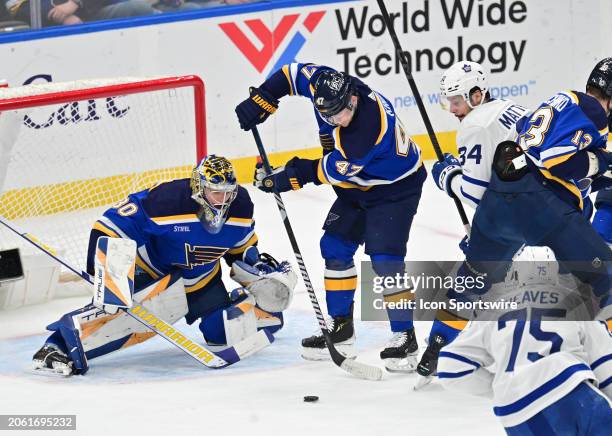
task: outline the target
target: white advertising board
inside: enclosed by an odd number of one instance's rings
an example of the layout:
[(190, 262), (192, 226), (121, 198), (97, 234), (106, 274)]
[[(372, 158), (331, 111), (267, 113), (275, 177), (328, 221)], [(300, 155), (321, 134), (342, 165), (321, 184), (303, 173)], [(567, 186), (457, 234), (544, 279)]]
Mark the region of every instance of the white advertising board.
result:
[[(258, 85), (281, 64), (293, 61), (326, 64), (359, 77), (390, 99), (413, 135), (425, 134), (424, 127), (375, 0), (359, 1), (310, 1), (307, 5), (273, 8), (273, 3), (252, 4), (247, 7), (218, 10), (213, 17), (205, 10), (173, 22), (170, 16), (105, 27), (101, 31), (91, 23), (85, 32), (75, 28), (57, 32), (50, 38), (22, 40), (12, 37), (0, 40), (0, 56), (4, 59), (2, 75), (14, 86), (33, 80), (63, 81), (76, 79), (121, 76), (147, 76), (197, 74), (206, 82), (208, 150), (236, 158), (256, 155), (252, 137), (239, 129), (233, 108), (247, 96), (249, 85)], [(569, 88), (582, 90), (588, 74), (598, 59), (612, 55), (612, 37), (608, 19), (612, 16), (612, 1), (602, 0), (387, 0), (387, 6), (393, 16), (400, 39), (410, 61), (418, 87), (436, 131), (456, 130), (456, 120), (438, 106), (438, 86), (441, 72), (455, 61), (465, 59), (480, 61), (490, 72), (492, 96), (510, 98), (524, 105), (533, 106), (557, 90)], [(271, 152), (318, 146), (315, 122), (308, 101), (298, 98), (284, 98), (278, 112), (262, 127), (262, 135)]]

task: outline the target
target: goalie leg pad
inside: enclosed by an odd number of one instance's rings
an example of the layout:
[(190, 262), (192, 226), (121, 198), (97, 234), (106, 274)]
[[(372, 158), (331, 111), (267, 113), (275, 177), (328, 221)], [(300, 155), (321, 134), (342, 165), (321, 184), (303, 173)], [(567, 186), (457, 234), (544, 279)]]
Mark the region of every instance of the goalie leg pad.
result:
[[(254, 309), (257, 325), (257, 330), (263, 330), (270, 334), (274, 334), (282, 328), (284, 324), (283, 312), (273, 312), (264, 310), (256, 304)], [(234, 301), (238, 299), (241, 295), (245, 293), (245, 288), (238, 288), (230, 291), (230, 298)]]
[(202, 332), (207, 343), (211, 345), (227, 346), (231, 346), (239, 342), (252, 335), (257, 333), (257, 321), (255, 313), (255, 299), (243, 290), (240, 292), (232, 292), (235, 299), (231, 305), (216, 310), (201, 320), (199, 327)]
[[(156, 335), (122, 311), (115, 314), (109, 314), (90, 303), (84, 307), (64, 315), (61, 319), (51, 324), (46, 328), (54, 332), (45, 342), (55, 345), (71, 358), (76, 374), (84, 374), (88, 368), (88, 360), (140, 343)], [(187, 312), (187, 305), (184, 287), (178, 273), (160, 279), (134, 294), (134, 300), (140, 303), (144, 303), (171, 324), (182, 318)]]

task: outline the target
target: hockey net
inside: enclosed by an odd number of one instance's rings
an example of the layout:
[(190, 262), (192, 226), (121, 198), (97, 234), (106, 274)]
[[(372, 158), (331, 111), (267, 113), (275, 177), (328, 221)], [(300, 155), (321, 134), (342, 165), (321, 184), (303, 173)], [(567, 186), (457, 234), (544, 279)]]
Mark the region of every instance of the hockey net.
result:
[[(196, 76), (149, 78), (121, 78), (38, 84), (0, 89), (0, 214), (53, 250), (81, 270), (86, 269), (86, 252), (91, 226), (100, 214), (111, 205), (124, 199), (128, 193), (139, 191), (159, 182), (188, 176), (197, 160), (206, 153), (204, 83)], [(0, 225), (0, 250), (18, 247), (25, 253), (34, 253), (36, 249)]]

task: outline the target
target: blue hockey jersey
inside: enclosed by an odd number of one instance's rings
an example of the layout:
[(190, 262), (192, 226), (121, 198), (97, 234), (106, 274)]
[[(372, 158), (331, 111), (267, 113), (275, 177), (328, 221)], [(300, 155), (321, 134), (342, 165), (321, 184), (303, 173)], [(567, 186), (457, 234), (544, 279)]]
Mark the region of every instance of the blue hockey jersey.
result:
[[(314, 112), (318, 124), (321, 141), (325, 148), (334, 149), (311, 166), (311, 174), (307, 175), (306, 179), (317, 184), (332, 184), (338, 195), (359, 199), (368, 199), (401, 191), (404, 187), (403, 183), (416, 183), (407, 178), (422, 167), (421, 151), (414, 141), (409, 137), (405, 128), (397, 116), (390, 102), (382, 95), (372, 90), (358, 79), (352, 78), (355, 85), (359, 100), (353, 120), (348, 127), (333, 126), (326, 123), (315, 108)], [(320, 72), (333, 68), (311, 64), (293, 63), (284, 66), (267, 80), (262, 87), (279, 99), (286, 95), (300, 95), (313, 100), (314, 85)]]
[(582, 198), (578, 183), (581, 178), (585, 177), (588, 169), (588, 158), (585, 151), (605, 148), (608, 135), (608, 121), (604, 110), (595, 98), (583, 93), (574, 91), (565, 91), (554, 95), (538, 107), (523, 126), (519, 138), (519, 143), (529, 158), (530, 166), (537, 168), (535, 172), (548, 181), (553, 190), (563, 198), (582, 208)]
[[(203, 289), (220, 271), (220, 259), (238, 255), (258, 241), (254, 230), (253, 205), (248, 193), (243, 187), (238, 187), (238, 195), (229, 208), (227, 220), (218, 234), (211, 234), (201, 224), (197, 215), (200, 206), (191, 198), (190, 179), (180, 179), (158, 185), (152, 188), (129, 195), (126, 200), (107, 210), (94, 225), (94, 229), (108, 236), (134, 239), (138, 245), (136, 264), (155, 280), (177, 270), (183, 278), (187, 294)], [(88, 264), (93, 256), (93, 250), (90, 245)]]

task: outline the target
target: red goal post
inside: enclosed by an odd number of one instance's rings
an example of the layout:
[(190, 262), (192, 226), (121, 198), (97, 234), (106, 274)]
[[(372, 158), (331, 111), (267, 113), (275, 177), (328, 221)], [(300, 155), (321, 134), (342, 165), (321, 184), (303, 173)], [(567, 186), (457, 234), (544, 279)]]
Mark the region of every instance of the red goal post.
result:
[[(124, 198), (129, 193), (147, 188), (159, 182), (189, 176), (191, 168), (206, 152), (205, 86), (199, 77), (191, 75), (176, 77), (92, 79), (58, 83), (52, 82), (0, 89), (0, 214), (17, 224), (23, 230), (39, 238), (43, 243), (60, 252), (71, 262), (84, 269), (89, 231), (96, 218), (107, 208)], [(31, 250), (12, 235), (0, 229), (0, 249), (19, 247), (26, 251)]]

